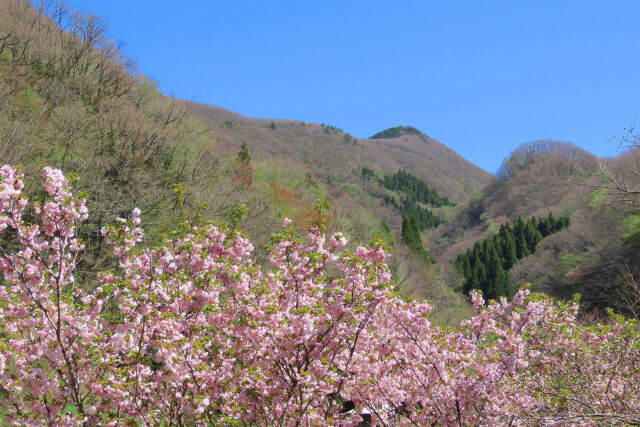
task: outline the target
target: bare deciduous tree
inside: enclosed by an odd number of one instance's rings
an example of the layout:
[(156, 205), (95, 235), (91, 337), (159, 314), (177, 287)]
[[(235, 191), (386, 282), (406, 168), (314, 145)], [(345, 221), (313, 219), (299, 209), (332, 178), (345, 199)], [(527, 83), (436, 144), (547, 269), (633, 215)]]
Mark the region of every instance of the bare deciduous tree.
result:
[(611, 197), (612, 201), (625, 205), (629, 212), (636, 212), (640, 210), (640, 132), (633, 127), (625, 130), (623, 136), (619, 138), (619, 148), (628, 150), (621, 158), (619, 163), (613, 167), (602, 161), (599, 168), (602, 176), (606, 177), (607, 183), (600, 187), (604, 188)]
[(627, 264), (621, 270), (619, 274), (621, 285), (616, 291), (618, 299), (618, 308), (626, 314), (640, 321), (640, 283), (636, 280), (637, 276)]

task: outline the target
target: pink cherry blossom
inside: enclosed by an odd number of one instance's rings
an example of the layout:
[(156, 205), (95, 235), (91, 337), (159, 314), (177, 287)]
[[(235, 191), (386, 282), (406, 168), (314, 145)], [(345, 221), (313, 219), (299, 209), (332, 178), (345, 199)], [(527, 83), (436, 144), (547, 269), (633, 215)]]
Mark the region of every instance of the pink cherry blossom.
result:
[[(394, 292), (383, 248), (359, 246), (349, 252), (347, 236), (337, 233), (327, 239), (321, 229), (314, 229), (302, 240), (286, 219), (270, 254), (270, 268), (252, 260), (253, 246), (241, 233), (212, 225), (193, 229), (156, 247), (146, 246), (140, 209), (134, 208), (130, 219), (119, 219), (102, 231), (119, 262), (112, 271), (97, 275), (99, 285), (89, 292), (75, 280), (76, 257), (84, 247), (75, 236), (76, 225), (87, 218), (86, 201), (76, 197), (61, 171), (45, 167), (43, 185), (50, 198), (38, 206), (23, 195), (22, 176), (14, 167), (0, 167), (0, 268), (4, 282), (0, 288), (0, 413), (5, 424), (24, 425), (162, 425), (356, 425), (365, 415), (381, 425), (513, 425), (640, 424), (640, 346), (638, 324), (616, 315), (606, 324), (583, 326), (577, 320), (578, 306), (520, 290), (511, 302), (504, 299), (487, 305), (479, 293), (470, 296), (477, 313), (454, 329), (437, 326), (428, 319), (433, 306), (424, 301), (405, 301)], [(26, 211), (33, 220), (31, 224), (22, 219)]]

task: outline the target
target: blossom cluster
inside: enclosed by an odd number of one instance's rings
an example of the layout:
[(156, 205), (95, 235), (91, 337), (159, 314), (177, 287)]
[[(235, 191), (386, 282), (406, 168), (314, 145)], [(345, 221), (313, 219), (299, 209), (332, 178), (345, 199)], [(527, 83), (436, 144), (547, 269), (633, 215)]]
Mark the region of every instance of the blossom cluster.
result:
[(2, 424), (29, 425), (132, 424), (211, 425), (240, 423), (250, 425), (356, 425), (365, 418), (382, 425), (412, 425), (629, 423), (640, 422), (640, 348), (638, 324), (616, 316), (608, 324), (586, 327), (576, 322), (577, 303), (561, 303), (521, 289), (511, 302), (504, 299), (487, 304), (478, 293), (471, 296), (477, 315), (451, 330), (429, 322), (430, 305), (423, 301), (407, 302), (394, 292), (382, 247), (347, 249), (347, 238), (339, 233), (326, 237), (321, 229), (314, 229), (302, 240), (287, 219), (282, 232), (274, 236), (269, 268), (252, 260), (253, 245), (240, 233), (223, 225), (207, 225), (150, 248), (145, 242), (140, 209), (102, 230), (105, 239), (113, 248), (119, 267), (97, 276), (100, 285), (90, 291), (73, 277), (81, 247), (74, 228), (88, 216), (85, 199), (76, 197), (61, 171), (44, 168), (44, 187), (49, 197), (45, 204), (31, 203), (23, 193), (22, 175), (15, 169), (5, 165), (0, 170), (0, 407)]

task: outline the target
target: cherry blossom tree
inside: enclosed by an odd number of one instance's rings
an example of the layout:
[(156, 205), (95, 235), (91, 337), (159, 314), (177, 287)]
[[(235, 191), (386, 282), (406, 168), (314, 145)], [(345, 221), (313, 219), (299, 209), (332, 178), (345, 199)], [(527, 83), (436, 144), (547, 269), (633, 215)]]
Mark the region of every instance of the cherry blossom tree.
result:
[[(84, 293), (74, 280), (75, 259), (82, 246), (75, 237), (75, 224), (87, 218), (85, 200), (73, 197), (69, 184), (59, 170), (44, 168), (44, 188), (51, 199), (42, 205), (30, 203), (22, 193), (23, 186), (22, 177), (16, 169), (4, 165), (0, 170), (0, 190), (2, 243), (0, 247), (0, 269), (5, 283), (0, 288), (0, 312), (2, 336), (0, 343), (0, 384), (2, 396), (2, 411), (6, 422), (17, 421), (32, 424), (53, 423), (72, 424), (97, 411), (96, 399), (89, 386), (105, 378), (106, 368), (98, 356), (104, 336), (100, 313), (105, 300), (100, 289), (92, 294)], [(36, 222), (30, 223), (27, 218), (32, 218)]]
[(269, 268), (253, 262), (252, 245), (235, 227), (222, 224), (194, 227), (152, 248), (146, 243), (139, 210), (103, 229), (104, 238), (112, 245), (118, 266), (97, 276), (98, 286), (91, 288), (74, 280), (75, 259), (83, 247), (75, 236), (75, 226), (89, 215), (83, 198), (73, 195), (69, 183), (58, 169), (44, 168), (44, 187), (49, 199), (38, 205), (23, 194), (22, 176), (15, 168), (0, 167), (0, 398), (0, 416), (3, 423), (21, 425), (136, 425), (206, 425), (229, 424), (281, 426), (316, 425), (356, 425), (365, 413), (381, 425), (562, 424), (640, 423), (640, 333), (637, 321), (612, 314), (608, 324), (584, 326), (577, 321), (577, 302), (562, 303), (522, 288), (512, 300), (485, 302), (478, 293), (471, 296), (477, 314), (452, 330), (430, 323), (428, 302), (406, 301), (392, 290), (385, 252), (378, 244), (347, 250), (347, 238), (339, 233), (327, 237), (320, 226), (301, 239), (288, 219), (281, 233), (274, 236)]
[(372, 365), (371, 387), (362, 390), (361, 397), (385, 424), (436, 425), (474, 425), (489, 422), (497, 424), (583, 423), (587, 424), (614, 423), (637, 423), (640, 419), (640, 404), (637, 398), (640, 388), (640, 336), (637, 322), (614, 315), (609, 325), (581, 326), (577, 321), (578, 304), (556, 302), (543, 295), (530, 295), (528, 290), (521, 289), (510, 303), (505, 299), (486, 305), (478, 293), (471, 295), (477, 314), (454, 330), (447, 330), (430, 324), (427, 314), (432, 308), (425, 302), (413, 302), (398, 308), (383, 310), (376, 324), (380, 360)]
[(183, 423), (192, 416), (210, 421), (237, 419), (258, 425), (288, 425), (329, 423), (341, 416), (342, 403), (358, 384), (359, 376), (349, 369), (367, 334), (362, 331), (373, 326), (373, 315), (378, 304), (387, 298), (390, 276), (382, 249), (369, 250), (359, 246), (353, 254), (341, 253), (348, 240), (341, 234), (332, 235), (327, 245), (320, 229), (312, 230), (305, 245), (290, 225), (276, 237), (270, 260), (277, 270), (264, 273), (251, 259), (252, 244), (238, 232), (226, 234), (223, 227), (211, 225), (201, 230), (195, 229), (182, 238), (169, 241), (160, 250), (138, 245), (144, 239), (137, 210), (132, 218), (104, 231), (120, 259), (121, 275), (107, 274), (100, 277), (118, 302), (120, 319), (113, 327), (108, 354), (117, 355), (113, 376), (124, 379), (119, 400), (122, 411), (154, 424), (168, 419), (170, 423)]

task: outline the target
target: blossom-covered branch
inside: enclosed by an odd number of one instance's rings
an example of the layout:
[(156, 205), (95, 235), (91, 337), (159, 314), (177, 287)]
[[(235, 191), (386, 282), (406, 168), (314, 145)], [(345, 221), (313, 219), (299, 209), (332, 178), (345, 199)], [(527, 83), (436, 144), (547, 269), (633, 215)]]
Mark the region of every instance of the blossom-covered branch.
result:
[(440, 327), (429, 322), (430, 305), (423, 301), (406, 301), (393, 292), (383, 247), (347, 249), (348, 239), (340, 233), (327, 237), (319, 227), (302, 239), (287, 219), (282, 232), (274, 236), (269, 268), (252, 261), (253, 246), (243, 234), (222, 224), (195, 228), (154, 248), (146, 245), (139, 209), (102, 230), (117, 259), (118, 267), (97, 276), (99, 286), (90, 290), (74, 280), (75, 260), (83, 245), (75, 238), (75, 226), (88, 217), (84, 199), (76, 197), (60, 171), (44, 168), (44, 186), (49, 198), (43, 205), (30, 202), (23, 192), (22, 175), (7, 165), (0, 169), (0, 268), (4, 277), (0, 290), (0, 417), (4, 423), (78, 425), (82, 424), (201, 425), (242, 423), (248, 425), (352, 425), (369, 416), (382, 425), (559, 424), (640, 422), (640, 347), (638, 323), (613, 314), (608, 324), (586, 327), (576, 321), (577, 303), (561, 303), (522, 288), (511, 301), (503, 299), (486, 304), (480, 294), (471, 294), (477, 314), (454, 330)]

